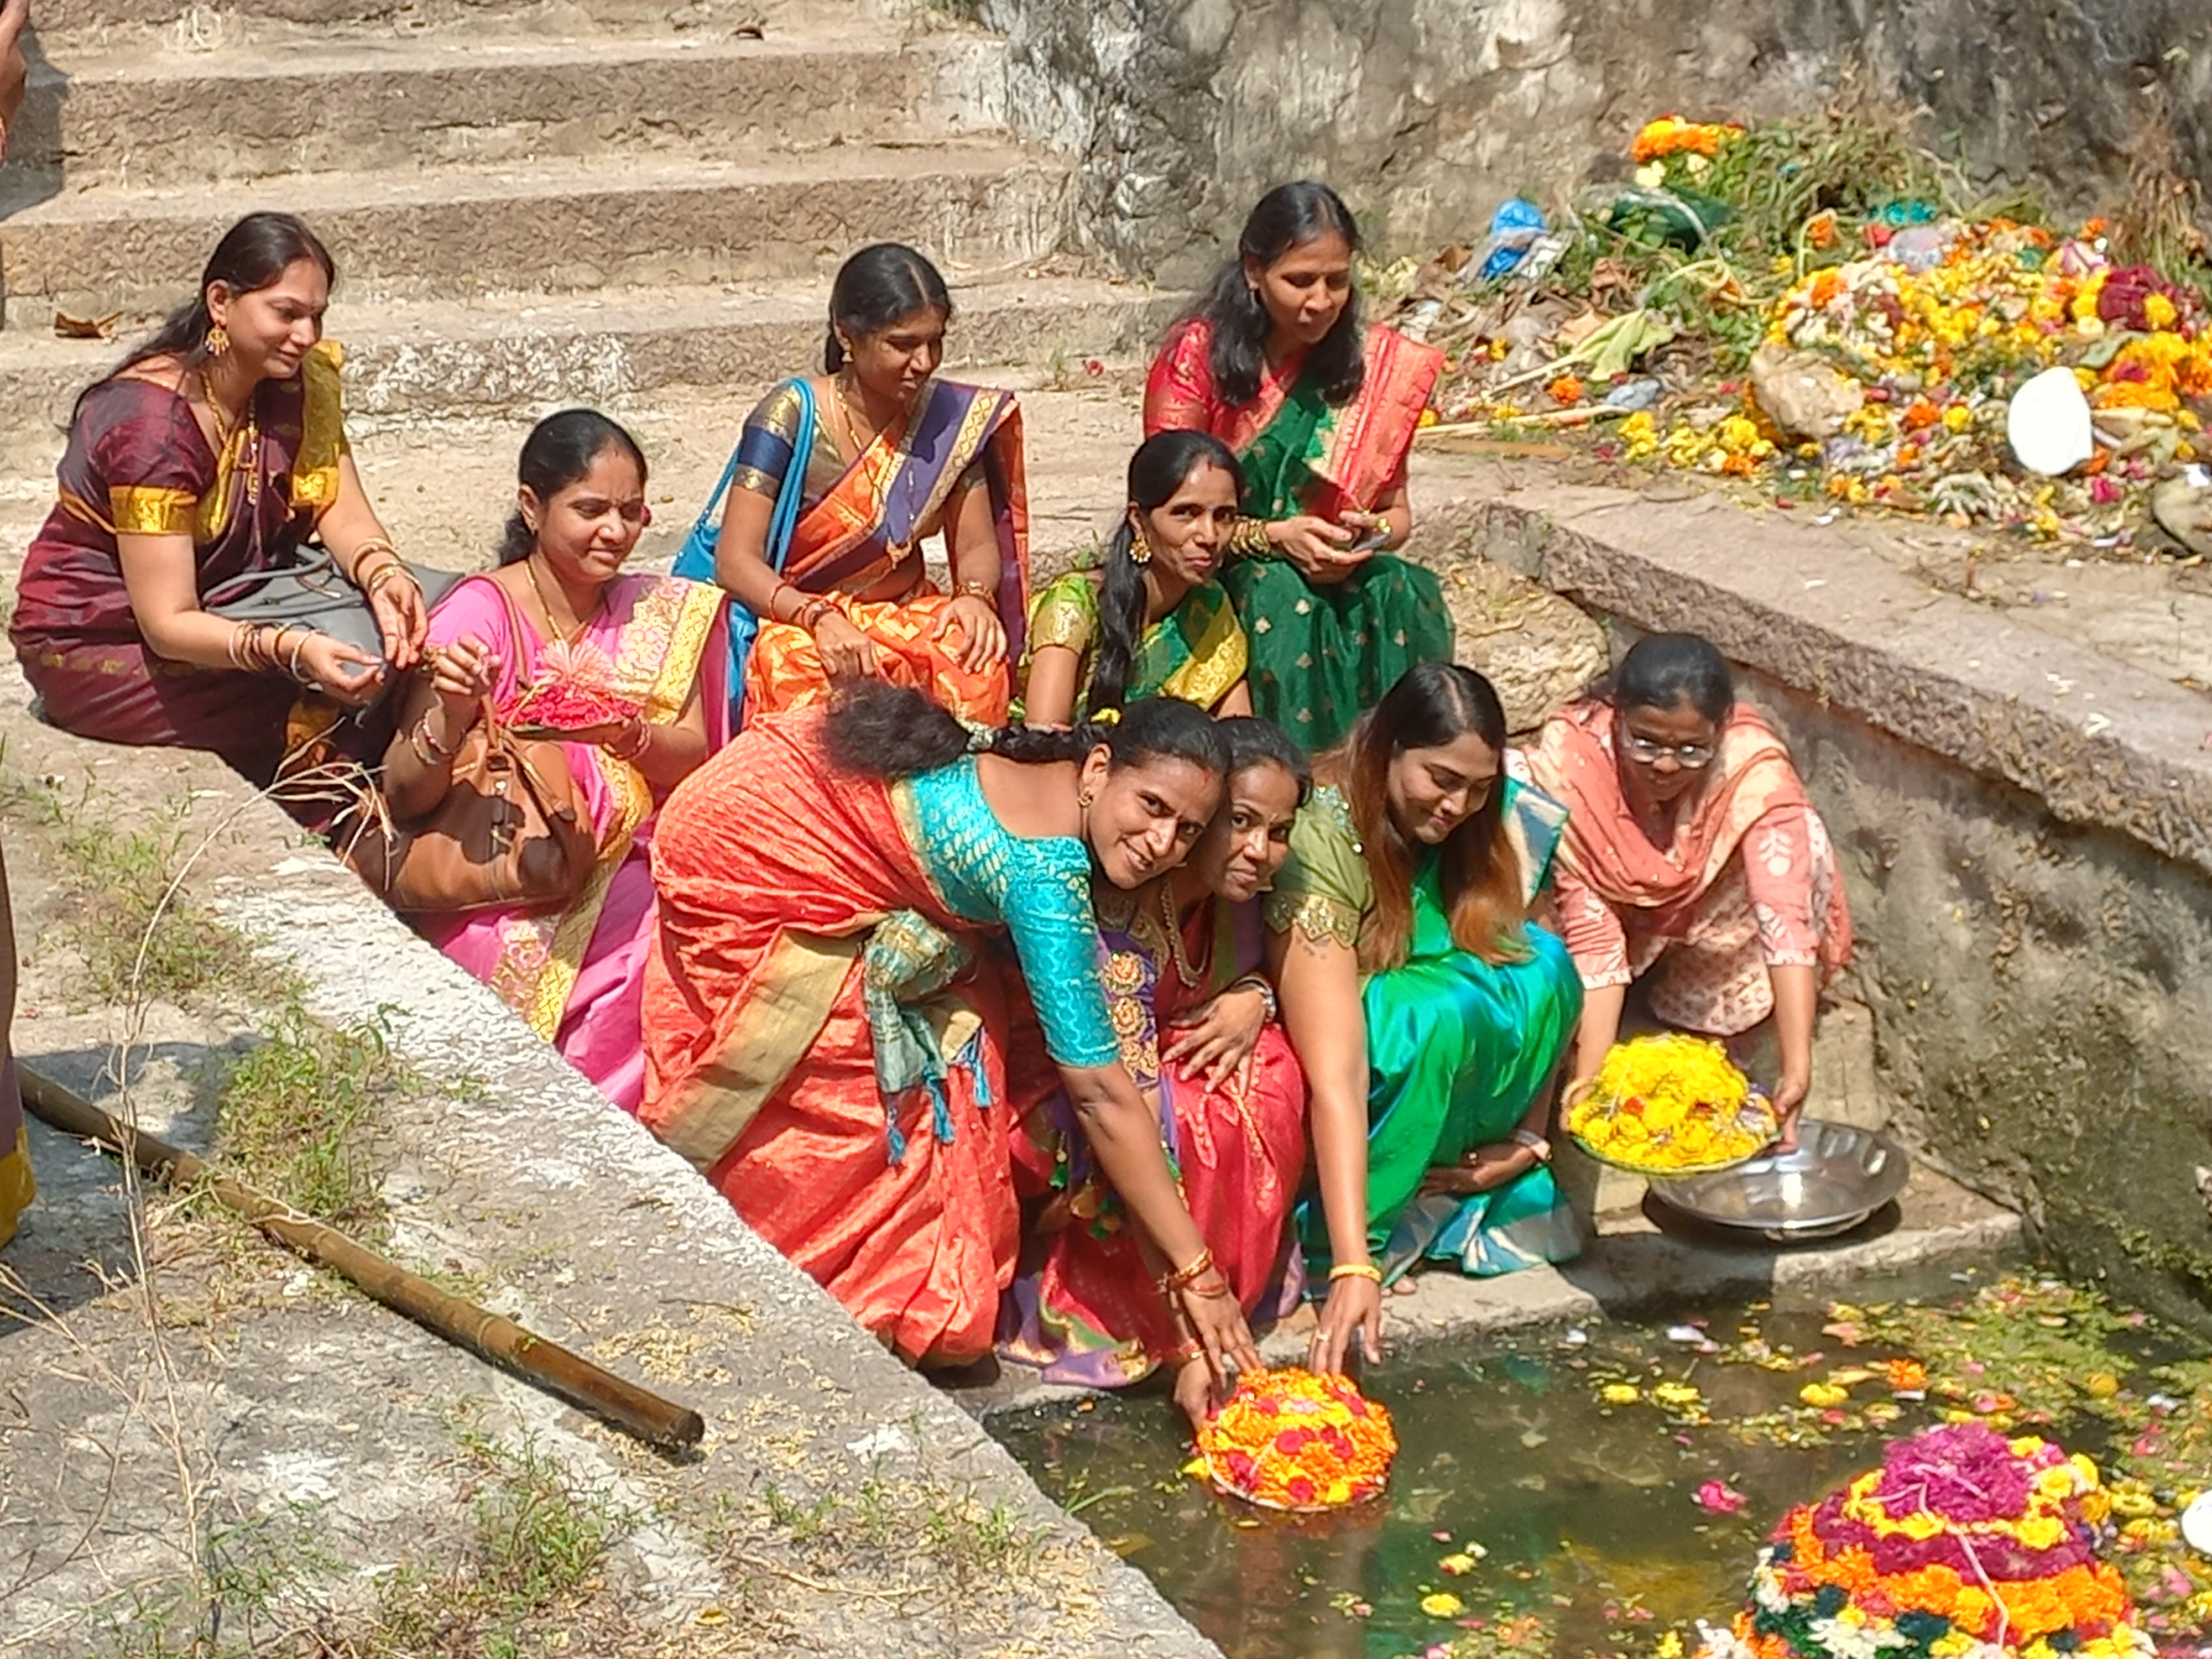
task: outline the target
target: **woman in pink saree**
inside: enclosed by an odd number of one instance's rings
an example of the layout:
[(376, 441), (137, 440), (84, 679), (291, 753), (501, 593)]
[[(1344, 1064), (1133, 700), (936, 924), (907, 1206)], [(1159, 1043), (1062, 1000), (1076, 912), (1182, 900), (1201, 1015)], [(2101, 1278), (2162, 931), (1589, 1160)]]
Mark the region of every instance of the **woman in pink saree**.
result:
[(460, 583), (435, 609), (430, 624), (431, 676), (410, 688), (386, 762), (386, 793), (395, 817), (407, 821), (433, 811), (452, 783), (452, 762), (487, 696), (505, 720), (529, 689), (556, 680), (604, 690), (636, 714), (572, 734), (562, 745), (578, 797), (596, 832), (600, 855), (579, 897), (557, 913), (483, 910), (417, 920), (445, 954), (489, 986), (617, 1106), (635, 1112), (645, 1079), (640, 1028), (643, 972), (657, 925), (649, 854), (659, 802), (727, 737), (722, 594), (707, 585), (620, 569), (647, 520), (645, 461), (634, 440), (610, 419), (574, 409), (540, 422), (523, 447), (518, 511), (508, 525), (497, 572)]

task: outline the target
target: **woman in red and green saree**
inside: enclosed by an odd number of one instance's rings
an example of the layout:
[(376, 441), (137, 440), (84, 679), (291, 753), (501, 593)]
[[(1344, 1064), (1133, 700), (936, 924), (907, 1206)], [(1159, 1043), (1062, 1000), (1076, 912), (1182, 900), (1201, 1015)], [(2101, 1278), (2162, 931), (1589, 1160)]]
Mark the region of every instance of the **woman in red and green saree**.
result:
[[(1099, 887), (1100, 968), (1123, 1064), (1156, 1109), (1158, 1133), (1194, 1218), (1249, 1319), (1273, 1314), (1284, 1290), (1289, 1218), (1305, 1163), (1304, 1086), (1297, 1060), (1274, 1017), (1274, 993), (1264, 975), (1258, 902), (1288, 854), (1290, 831), (1312, 781), (1309, 762), (1279, 728), (1253, 718), (1220, 721), (1230, 763), (1222, 805), (1183, 866), (1130, 894)], [(1041, 1369), (1048, 1382), (1114, 1389), (1137, 1381), (1163, 1364), (1174, 1367), (1174, 1395), (1195, 1425), (1209, 1404), (1210, 1377), (1160, 1301), (1125, 1210), (1099, 1168), (1064, 1096), (1057, 1091), (1025, 1111), (1015, 1146), (1017, 1178), (1037, 1194), (1051, 1194), (1033, 1247), (1039, 1257), (1016, 1283), (1002, 1318), (1002, 1355)]]
[[(1483, 1277), (1573, 1255), (1578, 1237), (1547, 1166), (1554, 1075), (1582, 1010), (1582, 986), (1565, 944), (1527, 919), (1565, 821), (1555, 802), (1504, 776), (1504, 714), (1490, 682), (1469, 668), (1437, 663), (1413, 668), (1316, 769), (1322, 782), (1292, 832), (1291, 854), (1266, 908), (1285, 1024), (1307, 1073), (1322, 1190), (1300, 1217), (1309, 1270), (1326, 1270), (1330, 1291), (1314, 1343), (1316, 1368), (1335, 1369), (1354, 1331), (1374, 1338), (1381, 1288), (1425, 1258)], [(1357, 1136), (1365, 1146), (1360, 1164), (1331, 1149)]]
[[(1209, 1357), (1214, 1376), (1258, 1358), (1237, 1301), (1174, 1186), (1151, 1109), (1124, 1067), (1096, 969), (1092, 879), (1131, 890), (1183, 860), (1218, 805), (1225, 759), (1213, 722), (1192, 706), (1164, 698), (1133, 703), (1113, 726), (968, 728), (912, 690), (865, 684), (835, 705), (755, 721), (678, 790), (665, 809), (653, 855), (661, 925), (646, 986), (647, 1127), (706, 1173), (750, 1224), (906, 1360), (958, 1366), (986, 1355), (1015, 1266), (1019, 1226), (1005, 1114), (1009, 971), (1025, 981), (1048, 1053), (1099, 1159), (1150, 1241), (1152, 1271)], [(994, 945), (1010, 938), (1013, 964)]]
[(1252, 210), (1238, 248), (1196, 310), (1174, 328), (1151, 369), (1144, 410), (1147, 434), (1176, 428), (1208, 431), (1227, 442), (1242, 461), (1243, 514), (1223, 580), (1251, 642), (1251, 691), (1255, 708), (1315, 752), (1340, 742), (1355, 719), (1414, 664), (1450, 659), (1454, 632), (1435, 574), (1390, 554), (1412, 532), (1406, 459), (1443, 361), (1439, 353), (1382, 326), (1363, 330), (1350, 270), (1360, 236), (1345, 203), (1326, 185), (1305, 180), (1277, 187)]
[[(136, 745), (172, 744), (213, 750), (257, 782), (268, 782), (295, 739), (318, 733), (337, 708), (363, 708), (418, 657), (427, 621), (422, 595), (371, 507), (349, 452), (341, 416), (338, 349), (320, 337), (334, 264), (305, 224), (286, 214), (253, 214), (233, 227), (213, 252), (197, 295), (114, 373), (80, 397), (59, 471), (59, 501), (27, 554), (9, 630), (46, 720), (78, 735)], [(204, 609), (202, 597), (238, 575), (292, 565), (312, 535), (367, 599), (382, 629), (383, 661), (309, 629), (236, 623)]]
[(397, 819), (412, 821), (434, 811), (453, 784), (453, 764), (487, 699), (506, 718), (532, 686), (555, 683), (584, 688), (633, 713), (608, 726), (576, 732), (560, 744), (578, 799), (594, 831), (599, 856), (580, 895), (558, 912), (488, 908), (417, 920), (432, 943), (498, 994), (617, 1105), (635, 1113), (644, 1085), (640, 1015), (645, 967), (656, 927), (650, 856), (659, 804), (726, 738), (722, 595), (708, 584), (623, 569), (647, 521), (645, 459), (629, 433), (596, 411), (571, 409), (535, 426), (521, 450), (517, 508), (507, 524), (495, 573), (464, 580), (439, 601), (430, 622), (431, 673), (410, 684), (385, 763), (386, 799)]
[[(759, 626), (731, 693), (743, 698), (742, 720), (825, 702), (834, 684), (875, 677), (921, 690), (958, 717), (992, 724), (1005, 719), (1025, 613), (1027, 515), (1019, 409), (1012, 395), (936, 379), (952, 306), (942, 276), (922, 254), (896, 243), (865, 247), (845, 263), (833, 285), (823, 374), (777, 386), (745, 421), (714, 556), (714, 576)], [(799, 512), (786, 547), (769, 545), (776, 502), (793, 466), (801, 467)], [(942, 593), (925, 574), (922, 543), (941, 535), (954, 591)]]
[(1083, 709), (1087, 717), (1146, 696), (1170, 696), (1225, 715), (1249, 714), (1248, 640), (1217, 574), (1238, 514), (1239, 477), (1234, 457), (1219, 440), (1203, 433), (1172, 430), (1146, 440), (1129, 463), (1127, 507), (1096, 570), (1071, 571), (1040, 591), (1031, 613), (1024, 678), (1024, 719), (1036, 726), (1066, 726)]

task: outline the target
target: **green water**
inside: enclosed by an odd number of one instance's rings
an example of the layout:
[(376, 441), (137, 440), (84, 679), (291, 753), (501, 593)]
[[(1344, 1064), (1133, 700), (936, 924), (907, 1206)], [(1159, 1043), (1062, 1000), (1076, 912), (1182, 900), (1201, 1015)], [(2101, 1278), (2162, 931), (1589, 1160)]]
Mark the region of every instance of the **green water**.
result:
[[(1782, 1513), (1877, 1462), (1885, 1439), (1931, 1424), (1961, 1399), (1901, 1400), (1882, 1379), (1859, 1382), (1850, 1411), (1821, 1413), (1800, 1397), (1806, 1384), (1878, 1364), (1901, 1346), (1870, 1335), (1849, 1346), (1822, 1329), (1834, 1316), (1824, 1301), (1723, 1305), (1697, 1316), (1722, 1353), (1701, 1353), (1680, 1324), (1607, 1324), (1520, 1334), (1505, 1342), (1408, 1349), (1369, 1373), (1363, 1386), (1393, 1412), (1401, 1446), (1387, 1498), (1366, 1514), (1310, 1520), (1265, 1516), (1220, 1498), (1180, 1471), (1189, 1456), (1170, 1404), (1153, 1393), (997, 1416), (990, 1427), (1051, 1494), (1154, 1583), (1231, 1659), (1317, 1656), (1391, 1659), (1449, 1643), (1451, 1654), (1650, 1655), (1668, 1629), (1694, 1639), (1694, 1620), (1725, 1620), (1759, 1544)], [(2112, 1421), (2052, 1409), (2086, 1372), (2081, 1348), (2060, 1348), (2013, 1358), (1951, 1360), (1974, 1383), (2021, 1390), (2014, 1421), (2101, 1457), (2115, 1431)], [(2051, 1301), (2005, 1309), (1998, 1319), (1970, 1302), (1982, 1281), (1969, 1275), (1911, 1302), (1923, 1352), (1940, 1348), (1926, 1322), (1947, 1319), (1966, 1334), (2017, 1345), (2023, 1327), (2053, 1342), (2085, 1340), (2084, 1320)], [(2094, 1340), (2124, 1376), (2195, 1350), (2159, 1333), (2098, 1327)], [(1672, 1409), (1653, 1403), (1648, 1390), (1663, 1381), (1695, 1387), (1698, 1403)], [(1745, 1500), (1733, 1514), (1700, 1506), (1700, 1486), (1721, 1480)], [(1421, 1599), (1441, 1590), (1462, 1599), (1459, 1614), (1425, 1613)], [(1473, 1572), (1447, 1575), (1441, 1558), (1483, 1552)], [(1605, 1383), (1638, 1387), (1636, 1405), (1607, 1405)], [(1861, 1286), (1859, 1297), (1906, 1296), (1914, 1286)]]

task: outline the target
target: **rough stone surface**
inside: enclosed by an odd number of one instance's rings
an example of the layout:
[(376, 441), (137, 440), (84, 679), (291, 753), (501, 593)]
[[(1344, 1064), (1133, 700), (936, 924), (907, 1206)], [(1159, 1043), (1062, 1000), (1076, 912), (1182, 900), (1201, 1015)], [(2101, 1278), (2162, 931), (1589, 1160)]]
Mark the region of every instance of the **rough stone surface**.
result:
[(2202, 1036), (2212, 1005), (2202, 965), (2212, 959), (2212, 769), (2203, 700), (2142, 672), (1914, 584), (1879, 559), (1810, 527), (1754, 519), (1711, 496), (1661, 501), (1617, 490), (1553, 485), (1446, 502), (1437, 516), (1472, 520), (1478, 552), (1515, 567), (1627, 631), (1689, 629), (1709, 635), (1750, 673), (1747, 688), (1779, 720), (1840, 850), (1861, 942), (1852, 980), (1869, 1007), (1897, 1130), (1947, 1173), (2027, 1214), (2039, 1242), (2074, 1272), (2112, 1276), (2124, 1293), (2202, 1325), (2212, 1283), (2212, 1225), (2190, 1172), (2212, 1159), (2212, 1128), (2203, 1109), (2212, 1072)]
[(1392, 252), (1425, 254), (1454, 240), (1477, 240), (1498, 202), (1517, 193), (1547, 202), (1593, 173), (1624, 172), (1626, 140), (1656, 113), (1800, 114), (1849, 94), (1917, 114), (1921, 136), (1984, 181), (2034, 184), (2069, 206), (2109, 199), (2123, 187), (2145, 122), (2162, 116), (2172, 132), (2183, 177), (2212, 173), (2212, 15), (2196, 0), (2081, 0), (2031, 8), (1995, 0), (1353, 0), (1324, 6), (1310, 0), (966, 0), (966, 9), (1012, 42), (1023, 127), (1083, 155), (1078, 228), (1133, 270), (1189, 283), (1220, 257), (1252, 200), (1283, 179), (1316, 173), (1341, 185)]

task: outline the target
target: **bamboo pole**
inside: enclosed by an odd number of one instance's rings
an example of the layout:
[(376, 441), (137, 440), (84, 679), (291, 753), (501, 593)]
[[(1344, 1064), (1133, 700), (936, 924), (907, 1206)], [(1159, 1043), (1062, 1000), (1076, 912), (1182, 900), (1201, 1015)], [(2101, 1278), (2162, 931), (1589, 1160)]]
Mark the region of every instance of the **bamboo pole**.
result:
[(445, 1340), (656, 1446), (677, 1450), (697, 1445), (705, 1428), (701, 1415), (621, 1378), (513, 1322), (443, 1290), (329, 1227), (237, 1181), (216, 1173), (195, 1156), (120, 1122), (79, 1096), (17, 1060), (24, 1103), (33, 1115), (64, 1134), (100, 1144), (132, 1161), (147, 1176), (167, 1184), (189, 1183), (204, 1178), (217, 1201), (308, 1261), (337, 1273), (373, 1298)]

